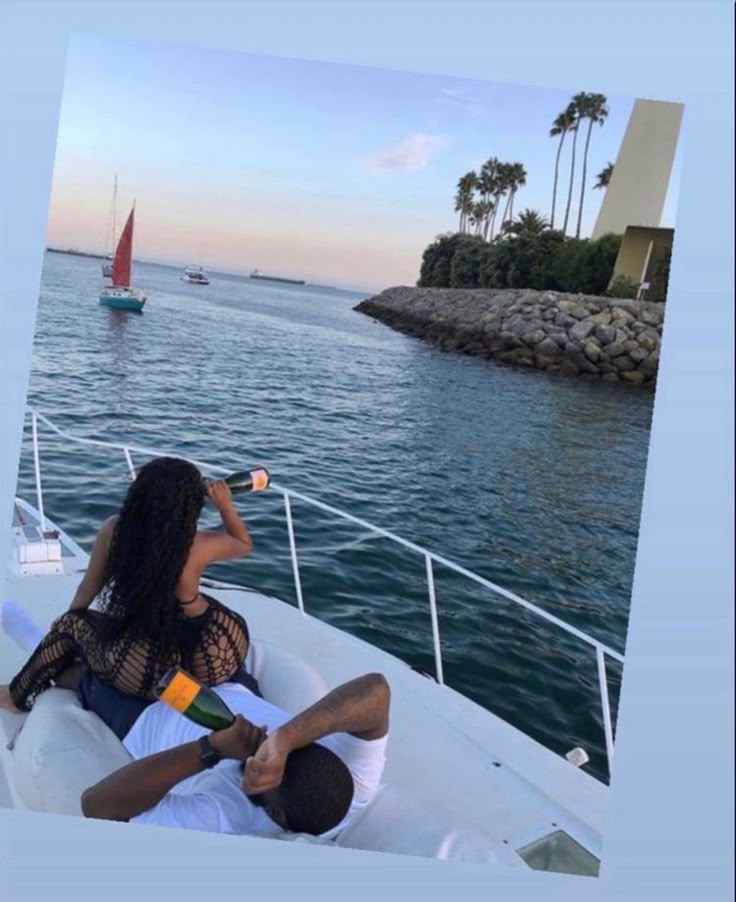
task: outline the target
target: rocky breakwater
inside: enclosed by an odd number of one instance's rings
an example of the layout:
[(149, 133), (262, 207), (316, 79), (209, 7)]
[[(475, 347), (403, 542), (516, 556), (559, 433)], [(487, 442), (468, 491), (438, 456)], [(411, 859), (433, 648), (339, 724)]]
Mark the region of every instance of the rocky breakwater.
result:
[(396, 287), (361, 302), (354, 309), (403, 332), (429, 340), (445, 349), (491, 358), (505, 364), (535, 368), (564, 375), (653, 386), (657, 376), (664, 308), (660, 303), (565, 294), (550, 291), (439, 289)]

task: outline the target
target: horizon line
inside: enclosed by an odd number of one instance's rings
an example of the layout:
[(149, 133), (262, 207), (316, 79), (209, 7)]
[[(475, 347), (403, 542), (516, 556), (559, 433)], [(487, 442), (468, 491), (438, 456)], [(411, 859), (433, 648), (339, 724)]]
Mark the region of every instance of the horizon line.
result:
[[(100, 260), (109, 259), (109, 255), (96, 251), (88, 251), (71, 247), (57, 247), (48, 244), (45, 248), (45, 252), (61, 254), (72, 256), (80, 256)], [(325, 282), (312, 282), (306, 279), (304, 283), (305, 287), (313, 287), (337, 291), (343, 291), (360, 294), (381, 292), (386, 288), (350, 287), (343, 287)], [(184, 264), (167, 260), (133, 256), (133, 262), (143, 263), (175, 269), (182, 269), (191, 264)], [(208, 272), (219, 275), (241, 277), (249, 277), (253, 269), (245, 269), (240, 271), (223, 269), (209, 266), (204, 268)]]

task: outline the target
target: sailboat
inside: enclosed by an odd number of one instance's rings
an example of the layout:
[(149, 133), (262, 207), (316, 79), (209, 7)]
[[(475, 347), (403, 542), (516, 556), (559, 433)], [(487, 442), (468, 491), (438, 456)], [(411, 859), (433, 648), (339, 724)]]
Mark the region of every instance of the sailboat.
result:
[(104, 262), (102, 264), (102, 275), (108, 278), (112, 276), (112, 251), (115, 247), (116, 231), (117, 199), (117, 174), (114, 180), (113, 198), (112, 198), (110, 216), (110, 230), (109, 235), (110, 243), (106, 245), (106, 253)]
[(132, 252), (134, 225), (135, 206), (134, 204), (122, 232), (114, 255), (111, 274), (112, 286), (104, 288), (100, 295), (100, 303), (113, 308), (141, 312), (146, 301), (146, 295), (141, 291), (131, 287), (132, 264)]

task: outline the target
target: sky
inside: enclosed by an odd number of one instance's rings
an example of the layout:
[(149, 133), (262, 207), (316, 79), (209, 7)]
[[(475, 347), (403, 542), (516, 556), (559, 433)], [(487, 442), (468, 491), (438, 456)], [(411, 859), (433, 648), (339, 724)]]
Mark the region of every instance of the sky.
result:
[[(379, 290), (394, 284), (415, 284), (424, 248), (439, 234), (457, 229), (454, 196), (459, 177), (491, 156), (525, 165), (528, 183), (516, 196), (515, 213), (529, 207), (549, 217), (557, 140), (547, 136), (552, 122), (577, 90), (596, 91), (595, 85), (574, 85), (567, 91), (228, 52), (99, 36), (75, 36), (70, 43), (58, 135), (47, 239), (48, 245), (96, 253), (105, 252), (114, 177), (118, 177), (118, 224), (136, 201), (136, 258), (245, 274), (253, 269), (343, 288)], [(609, 119), (591, 137), (582, 234), (591, 233), (603, 192), (591, 189), (597, 172), (616, 158), (634, 99), (608, 97)], [(678, 152), (661, 225), (674, 226), (680, 165)], [(577, 184), (572, 209), (577, 211)]]

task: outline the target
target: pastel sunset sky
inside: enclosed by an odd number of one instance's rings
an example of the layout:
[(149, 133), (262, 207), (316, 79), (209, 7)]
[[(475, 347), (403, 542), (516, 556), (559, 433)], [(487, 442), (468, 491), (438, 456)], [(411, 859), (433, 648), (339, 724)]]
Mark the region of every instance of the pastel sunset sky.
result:
[[(97, 36), (76, 36), (70, 44), (58, 139), (47, 237), (48, 245), (102, 253), (105, 249), (114, 175), (119, 179), (118, 223), (136, 199), (135, 256), (141, 259), (245, 274), (253, 268), (340, 287), (371, 289), (416, 282), (423, 248), (438, 234), (456, 229), (453, 199), (458, 178), (491, 156), (524, 163), (528, 184), (518, 194), (514, 210), (534, 209), (549, 217), (556, 141), (547, 136), (553, 120), (576, 90), (600, 90), (600, 86), (580, 84), (563, 91), (326, 63), (268, 57)], [(634, 100), (608, 96), (610, 115), (603, 127), (593, 129), (582, 232), (591, 233), (603, 194), (592, 188), (596, 174), (617, 155)], [(678, 151), (662, 225), (674, 225), (680, 162)], [(562, 167), (562, 194), (566, 194), (566, 165)]]

